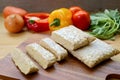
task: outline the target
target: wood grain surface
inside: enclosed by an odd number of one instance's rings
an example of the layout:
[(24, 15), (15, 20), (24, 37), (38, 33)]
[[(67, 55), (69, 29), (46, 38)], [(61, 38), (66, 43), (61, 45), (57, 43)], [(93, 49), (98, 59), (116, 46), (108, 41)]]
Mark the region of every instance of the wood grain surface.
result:
[[(69, 55), (66, 59), (60, 62), (56, 62), (54, 65), (54, 66), (51, 67), (46, 70), (45, 70), (39, 66), (40, 68), (39, 72), (37, 73), (31, 74), (26, 76), (21, 73), (14, 64), (13, 61), (12, 61), (10, 56), (8, 56), (0, 61), (0, 74), (6, 75), (12, 77), (17, 78), (21, 80), (105, 80), (106, 76), (110, 74), (120, 74), (120, 63), (112, 61), (113, 60), (108, 60), (103, 62), (97, 66), (91, 69), (89, 68), (81, 62), (75, 58), (71, 55)], [(40, 39), (45, 37), (49, 37), (49, 35), (37, 34), (28, 39), (20, 45), (17, 47), (23, 50), (25, 52), (26, 52), (25, 50), (25, 46), (28, 44), (35, 42), (39, 42)]]

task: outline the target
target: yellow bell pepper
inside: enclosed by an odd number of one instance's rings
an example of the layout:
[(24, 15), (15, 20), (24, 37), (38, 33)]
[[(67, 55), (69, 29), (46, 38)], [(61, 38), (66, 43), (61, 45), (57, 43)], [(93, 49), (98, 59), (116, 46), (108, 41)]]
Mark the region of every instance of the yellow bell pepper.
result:
[(61, 9), (54, 10), (49, 16), (48, 20), (50, 28), (51, 31), (60, 29), (61, 28), (65, 27), (72, 24), (72, 13), (69, 9), (65, 8), (59, 8)]

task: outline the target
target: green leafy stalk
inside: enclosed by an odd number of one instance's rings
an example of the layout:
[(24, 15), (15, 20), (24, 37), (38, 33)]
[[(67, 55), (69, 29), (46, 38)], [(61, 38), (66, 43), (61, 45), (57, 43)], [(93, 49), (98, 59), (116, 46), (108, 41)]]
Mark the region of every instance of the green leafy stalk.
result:
[(117, 9), (113, 10), (107, 10), (107, 8), (104, 12), (100, 12), (95, 14), (91, 14), (90, 19), (91, 17), (91, 24), (90, 28), (91, 32), (89, 32), (98, 38), (103, 39), (109, 39), (113, 37), (114, 37), (114, 35), (120, 32), (120, 13)]

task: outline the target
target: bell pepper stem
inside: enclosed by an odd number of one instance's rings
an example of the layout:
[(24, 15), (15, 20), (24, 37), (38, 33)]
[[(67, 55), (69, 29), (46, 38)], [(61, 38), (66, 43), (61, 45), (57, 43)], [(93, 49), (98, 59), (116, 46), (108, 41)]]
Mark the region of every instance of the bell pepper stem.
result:
[(51, 26), (60, 26), (60, 19), (57, 18), (56, 17), (50, 25)]
[(30, 23), (33, 24), (36, 22), (33, 20), (29, 20)]

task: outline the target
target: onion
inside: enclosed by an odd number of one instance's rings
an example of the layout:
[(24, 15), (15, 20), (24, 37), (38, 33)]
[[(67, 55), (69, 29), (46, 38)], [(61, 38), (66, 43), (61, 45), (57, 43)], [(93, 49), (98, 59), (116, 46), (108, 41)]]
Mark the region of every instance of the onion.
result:
[(12, 33), (16, 33), (22, 31), (22, 30), (24, 26), (24, 21), (23, 17), (18, 14), (12, 14), (6, 17), (8, 18), (5, 18), (4, 23), (5, 27), (8, 31)]

